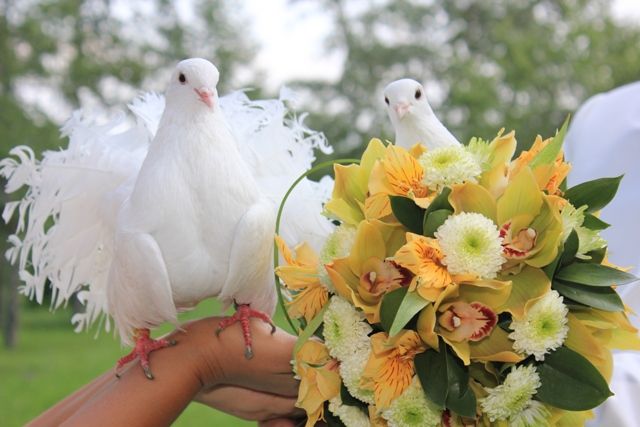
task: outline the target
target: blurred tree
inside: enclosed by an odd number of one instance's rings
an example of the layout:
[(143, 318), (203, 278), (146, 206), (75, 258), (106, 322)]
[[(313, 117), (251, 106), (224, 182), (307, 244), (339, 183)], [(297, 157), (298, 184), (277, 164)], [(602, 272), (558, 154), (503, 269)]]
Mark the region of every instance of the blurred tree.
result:
[(310, 124), (324, 130), (331, 142), (338, 145), (338, 155), (357, 154), (371, 136), (393, 137), (382, 103), (382, 89), (389, 81), (409, 76), (425, 83), (428, 97), (439, 117), (464, 142), (472, 136), (492, 137), (500, 127), (516, 129), (521, 148), (530, 144), (536, 134), (552, 135), (568, 113), (573, 111), (590, 95), (637, 79), (640, 74), (640, 56), (636, 54), (640, 41), (640, 26), (624, 24), (613, 19), (610, 0), (410, 0), (351, 2), (343, 0), (312, 0), (331, 16), (333, 29), (328, 45), (329, 52), (342, 54), (344, 61), (342, 73), (337, 82), (316, 81), (298, 82), (297, 86), (312, 91)]
[[(246, 32), (236, 30), (246, 25), (242, 9), (211, 0), (197, 0), (188, 4), (164, 0), (137, 2), (106, 0), (36, 0), (32, 1), (0, 0), (0, 127), (0, 156), (5, 157), (12, 146), (28, 144), (38, 152), (60, 146), (58, 127), (73, 109), (86, 105), (107, 109), (112, 106), (121, 107), (141, 89), (162, 90), (173, 64), (178, 60), (191, 56), (204, 56), (216, 62), (221, 70), (221, 89), (257, 81), (245, 68), (256, 53), (256, 46)], [(0, 321), (7, 346), (15, 343), (17, 315), (16, 279), (12, 269), (3, 268), (0, 286)], [(3, 241), (15, 227), (1, 227)]]

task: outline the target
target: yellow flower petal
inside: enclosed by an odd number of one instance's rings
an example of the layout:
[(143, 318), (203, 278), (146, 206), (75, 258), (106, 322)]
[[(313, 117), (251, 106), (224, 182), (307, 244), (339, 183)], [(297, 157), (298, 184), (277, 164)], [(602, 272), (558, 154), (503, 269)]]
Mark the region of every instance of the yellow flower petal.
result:
[(320, 281), (318, 271), (320, 267), (318, 257), (310, 246), (305, 243), (296, 247), (295, 254), (290, 250), (282, 238), (276, 235), (276, 243), (287, 265), (278, 266), (275, 271), (282, 280), (286, 288), (292, 291), (292, 301), (288, 303), (287, 311), (292, 318), (304, 318), (309, 322), (317, 314), (328, 301), (328, 292)]
[(497, 219), (499, 225), (503, 225), (513, 218), (520, 216), (526, 216), (530, 217), (530, 221), (539, 213), (543, 203), (542, 193), (538, 188), (533, 175), (529, 168), (523, 168), (512, 180), (507, 187), (504, 193), (497, 203)]
[(403, 330), (391, 339), (384, 331), (371, 336), (372, 352), (363, 373), (363, 384), (373, 390), (376, 406), (381, 409), (385, 408), (409, 386), (415, 372), (414, 365), (414, 359), (415, 355), (422, 352), (426, 349), (419, 336), (415, 331)]
[(308, 417), (307, 425), (312, 426), (323, 417), (323, 404), (339, 394), (341, 381), (338, 371), (338, 363), (330, 357), (328, 350), (324, 344), (314, 340), (309, 340), (302, 345), (295, 358), (296, 371), (300, 379), (299, 395), (296, 406), (305, 410)]
[(527, 305), (532, 301), (541, 297), (550, 291), (551, 287), (551, 282), (545, 273), (539, 269), (527, 266), (523, 268), (521, 272), (515, 275), (503, 276), (502, 278), (511, 280), (511, 291), (508, 300), (499, 309), (499, 311), (508, 311), (517, 319), (523, 319)]
[(515, 132), (512, 131), (506, 135), (502, 135), (503, 128), (494, 140), (490, 144), (492, 155), (489, 169), (480, 176), (479, 183), (490, 192), (493, 197), (497, 198), (502, 194), (507, 184), (509, 176), (509, 166), (517, 145), (515, 137)]
[(487, 189), (480, 185), (472, 183), (466, 183), (453, 186), (452, 191), (449, 197), (449, 201), (454, 209), (456, 214), (463, 212), (477, 212), (491, 219), (495, 222), (497, 221), (497, 209), (495, 199)]
[(436, 313), (433, 304), (428, 304), (420, 313), (417, 324), (417, 331), (423, 342), (430, 346), (432, 348), (437, 350), (439, 348), (438, 339), (438, 335), (436, 334), (434, 329), (436, 324)]
[(508, 337), (508, 333), (499, 327), (496, 327), (490, 335), (483, 340), (469, 343), (470, 351), (470, 357), (475, 361), (491, 361), (496, 362), (517, 363), (525, 358), (513, 351), (513, 342)]

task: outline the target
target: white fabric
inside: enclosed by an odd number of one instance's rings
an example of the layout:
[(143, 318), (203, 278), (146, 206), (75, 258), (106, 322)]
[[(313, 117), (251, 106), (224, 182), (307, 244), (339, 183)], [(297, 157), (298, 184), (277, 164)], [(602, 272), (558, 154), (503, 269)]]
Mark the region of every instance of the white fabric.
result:
[[(569, 186), (598, 178), (624, 175), (618, 194), (612, 202), (602, 210), (601, 218), (613, 226), (601, 234), (609, 243), (609, 260), (618, 265), (632, 268), (631, 272), (638, 276), (640, 269), (640, 81), (593, 97), (580, 108), (571, 124), (565, 142), (565, 153), (573, 168), (568, 179)], [(614, 356), (614, 371), (611, 388), (615, 395), (598, 409), (596, 418), (590, 426), (640, 427), (640, 354), (636, 352), (617, 352)], [(636, 283), (621, 288), (620, 292), (624, 300), (636, 313), (640, 313), (640, 284)], [(632, 321), (636, 327), (640, 327), (640, 317), (632, 316)]]

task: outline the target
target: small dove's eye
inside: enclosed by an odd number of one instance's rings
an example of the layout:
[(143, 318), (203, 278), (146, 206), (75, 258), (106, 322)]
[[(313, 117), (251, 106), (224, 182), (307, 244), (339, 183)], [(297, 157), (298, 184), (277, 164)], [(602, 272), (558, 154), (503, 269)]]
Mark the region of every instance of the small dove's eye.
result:
[(422, 91), (419, 89), (417, 89), (415, 93), (415, 99), (420, 99), (422, 95)]
[(390, 103), (389, 99), (387, 98), (389, 97), (385, 97), (384, 99), (386, 104), (389, 105)]
[(181, 84), (185, 84), (186, 82), (186, 78), (184, 74), (182, 73), (180, 73), (178, 79)]

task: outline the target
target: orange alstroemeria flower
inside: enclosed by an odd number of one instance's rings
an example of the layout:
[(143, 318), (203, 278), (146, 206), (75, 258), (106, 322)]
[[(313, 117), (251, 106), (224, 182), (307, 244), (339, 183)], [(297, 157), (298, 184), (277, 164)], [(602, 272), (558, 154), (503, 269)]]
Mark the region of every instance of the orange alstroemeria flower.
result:
[(304, 318), (308, 322), (312, 320), (328, 301), (328, 291), (320, 282), (318, 269), (321, 268), (318, 256), (308, 244), (304, 243), (295, 247), (295, 256), (281, 237), (276, 236), (276, 244), (287, 265), (278, 266), (275, 271), (284, 283), (286, 288), (292, 292), (292, 301), (287, 304), (287, 312), (293, 318)]
[[(567, 176), (572, 166), (564, 161), (564, 155), (561, 150), (551, 164), (540, 165), (533, 169), (534, 174), (540, 190), (546, 190), (548, 194), (552, 195), (559, 194), (559, 186)], [(518, 158), (513, 162), (511, 170), (511, 176), (515, 176), (526, 166), (530, 165), (534, 158), (548, 145), (553, 141), (553, 137), (545, 140), (538, 134), (530, 150), (522, 152)]]
[(457, 282), (465, 280), (471, 280), (475, 277), (466, 275), (451, 275), (447, 269), (443, 262), (444, 255), (437, 240), (432, 238), (427, 237), (408, 232), (406, 235), (407, 243), (398, 250), (394, 257), (394, 261), (399, 265), (405, 268), (415, 275), (410, 285), (409, 290), (418, 292), (420, 296), (429, 301), (435, 301), (444, 289), (451, 284)]
[(378, 409), (384, 409), (409, 386), (415, 373), (414, 360), (415, 355), (425, 351), (426, 347), (422, 342), (419, 335), (415, 331), (409, 330), (405, 330), (390, 338), (386, 332), (377, 333), (371, 336), (372, 352), (363, 373), (362, 385), (374, 391), (375, 404)]
[(424, 170), (415, 157), (402, 147), (391, 145), (387, 145), (384, 157), (375, 163), (371, 172), (368, 189), (370, 195), (365, 202), (365, 214), (368, 219), (381, 219), (393, 214), (388, 196), (392, 195), (408, 197), (414, 200), (421, 207), (427, 207), (432, 198), (426, 185), (423, 181)]
[(308, 340), (300, 349), (295, 357), (296, 372), (300, 380), (299, 394), (296, 406), (305, 410), (307, 417), (306, 427), (313, 427), (324, 415), (324, 403), (339, 394), (341, 381), (338, 368), (338, 362), (330, 357), (328, 350), (323, 343), (313, 340)]

